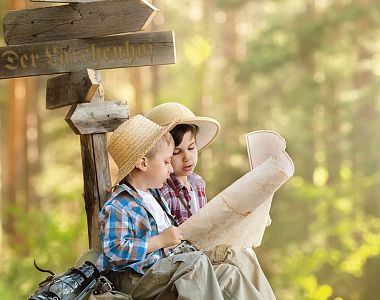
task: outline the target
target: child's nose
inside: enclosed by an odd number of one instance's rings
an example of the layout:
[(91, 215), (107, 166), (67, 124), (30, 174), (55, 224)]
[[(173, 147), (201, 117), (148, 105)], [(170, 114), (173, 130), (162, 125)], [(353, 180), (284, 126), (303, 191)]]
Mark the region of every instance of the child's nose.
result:
[(174, 170), (171, 163), (169, 163), (169, 174), (173, 173), (174, 171)]
[(190, 159), (190, 154), (188, 152), (184, 152), (184, 157), (183, 158), (185, 162), (189, 161)]

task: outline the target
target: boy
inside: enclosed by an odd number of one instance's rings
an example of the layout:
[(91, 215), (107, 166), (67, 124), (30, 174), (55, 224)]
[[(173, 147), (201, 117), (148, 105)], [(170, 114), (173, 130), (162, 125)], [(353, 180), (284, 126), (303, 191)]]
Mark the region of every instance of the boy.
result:
[(108, 142), (107, 149), (119, 168), (117, 183), (110, 199), (106, 202), (99, 215), (102, 249), (102, 253), (98, 260), (98, 269), (109, 271), (108, 275), (118, 291), (130, 294), (135, 299), (207, 299), (263, 299), (248, 279), (238, 272), (236, 268), (227, 264), (212, 266), (208, 258), (201, 252), (197, 251), (182, 253), (165, 257), (165, 248), (177, 245), (183, 237), (178, 228), (174, 226), (175, 222), (170, 213), (164, 201), (160, 197), (160, 193), (155, 189), (160, 188), (173, 170), (170, 162), (174, 147), (172, 138), (168, 133), (174, 122), (166, 126), (160, 126), (138, 114), (125, 122), (116, 129)]
[[(178, 103), (170, 102), (156, 106), (145, 116), (160, 125), (164, 125), (178, 119), (177, 125), (170, 131), (175, 143), (175, 147), (171, 161), (173, 168), (173, 172), (170, 177), (160, 190), (164, 196), (178, 224), (182, 223), (207, 203), (205, 188), (205, 183), (201, 177), (193, 172), (196, 166), (198, 157), (198, 151), (202, 150), (210, 144), (215, 138), (219, 132), (220, 126), (216, 120), (210, 118), (195, 116), (193, 112), (186, 107)], [(223, 263), (227, 263), (236, 266), (253, 283), (264, 299), (276, 299), (274, 294), (260, 266), (253, 249), (249, 248), (233, 247), (226, 245), (221, 245), (206, 253), (210, 257), (212, 264)]]
[(151, 111), (146, 114), (147, 118), (160, 125), (168, 123), (175, 119), (180, 121), (170, 132), (174, 139), (175, 147), (171, 161), (174, 171), (161, 190), (170, 208), (172, 213), (178, 224), (182, 224), (185, 221), (193, 214), (207, 203), (207, 199), (205, 189), (205, 183), (201, 177), (193, 172), (198, 160), (198, 152), (207, 147), (216, 137), (220, 130), (220, 123), (212, 118), (195, 116), (188, 108), (178, 103), (170, 102), (155, 106)]

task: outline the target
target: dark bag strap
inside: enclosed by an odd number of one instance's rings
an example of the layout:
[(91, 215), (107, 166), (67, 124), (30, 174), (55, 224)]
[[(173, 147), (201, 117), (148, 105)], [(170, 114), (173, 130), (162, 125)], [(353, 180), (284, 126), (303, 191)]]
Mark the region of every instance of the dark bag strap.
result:
[(178, 227), (178, 224), (174, 218), (167, 210), (165, 207), (165, 205), (162, 200), (157, 189), (153, 189), (152, 188), (151, 193), (156, 200), (162, 208), (171, 221), (174, 226)]
[(168, 180), (167, 183), (172, 189), (176, 195), (177, 197), (185, 208), (190, 218), (192, 215), (192, 214), (190, 210), (190, 208), (189, 206), (183, 198), (179, 193), (177, 189), (176, 188), (173, 183)]

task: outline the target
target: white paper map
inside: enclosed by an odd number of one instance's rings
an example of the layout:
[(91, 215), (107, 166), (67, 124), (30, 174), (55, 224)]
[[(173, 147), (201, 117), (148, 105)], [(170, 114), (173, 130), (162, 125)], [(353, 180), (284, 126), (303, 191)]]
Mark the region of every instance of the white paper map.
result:
[(248, 247), (255, 247), (260, 246), (268, 220), (273, 194), (294, 174), (294, 165), (289, 155), (285, 152), (286, 142), (277, 132), (263, 130), (251, 132), (246, 135), (248, 154), (251, 170), (208, 202), (205, 206), (180, 226), (185, 238), (201, 250), (210, 249), (220, 244)]

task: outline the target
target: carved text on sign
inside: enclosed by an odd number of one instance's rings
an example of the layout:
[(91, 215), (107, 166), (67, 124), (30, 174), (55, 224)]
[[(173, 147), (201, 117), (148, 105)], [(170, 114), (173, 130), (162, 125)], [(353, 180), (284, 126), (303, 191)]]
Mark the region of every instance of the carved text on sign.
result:
[(150, 63), (153, 63), (153, 44), (143, 44), (135, 45), (125, 42), (125, 45), (119, 46), (103, 47), (93, 44), (88, 48), (79, 49), (61, 48), (56, 47), (50, 48), (46, 48), (43, 53), (35, 54), (36, 53), (26, 54), (18, 53), (12, 50), (5, 50), (1, 55), (5, 63), (2, 67), (3, 67), (9, 70), (15, 70), (19, 68), (25, 69), (30, 67), (35, 68), (40, 64), (44, 64), (48, 67), (54, 67), (59, 64), (64, 65), (82, 63), (91, 63), (95, 66), (99, 66), (103, 62), (107, 62), (111, 60), (116, 61), (122, 61), (132, 65), (137, 59), (149, 59)]
[(7, 78), (51, 74), (63, 73), (80, 71), (84, 69), (104, 69), (166, 64), (175, 63), (174, 34), (172, 31), (163, 31), (159, 32), (148, 32), (93, 38), (67, 40), (54, 42), (38, 43), (27, 45), (19, 45), (0, 48), (0, 78)]

